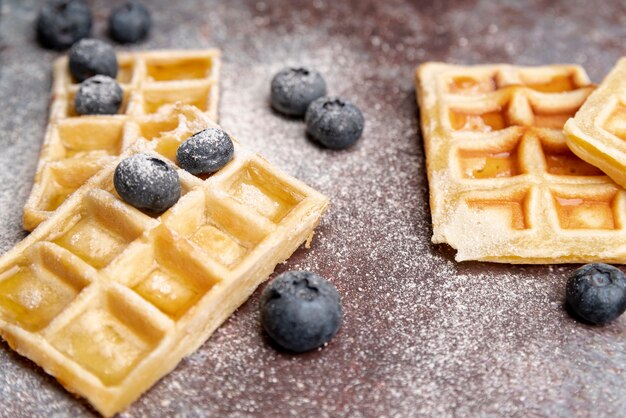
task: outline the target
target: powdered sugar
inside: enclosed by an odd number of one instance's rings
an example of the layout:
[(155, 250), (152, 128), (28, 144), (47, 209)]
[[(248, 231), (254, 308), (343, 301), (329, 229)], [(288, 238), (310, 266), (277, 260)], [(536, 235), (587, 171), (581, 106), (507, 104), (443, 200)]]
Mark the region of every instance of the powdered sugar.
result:
[[(309, 3), (229, 2), (150, 2), (155, 22), (153, 36), (143, 47), (223, 47), (221, 123), (230, 134), (280, 167), (331, 197), (331, 209), (322, 221), (309, 252), (302, 249), (276, 270), (309, 269), (327, 277), (339, 288), (345, 312), (344, 326), (326, 348), (299, 357), (279, 352), (266, 340), (258, 321), (258, 292), (195, 353), (138, 400), (123, 416), (436, 416), (619, 415), (624, 409), (626, 350), (624, 318), (604, 329), (583, 326), (570, 319), (562, 308), (564, 280), (573, 267), (512, 266), (481, 263), (454, 263), (451, 248), (432, 245), (424, 160), (418, 133), (413, 80), (413, 67), (423, 59), (468, 62), (544, 63), (575, 60), (585, 50), (591, 73), (598, 81), (621, 52), (620, 46), (603, 40), (618, 39), (624, 25), (606, 15), (620, 6), (594, 7), (589, 3), (555, 5), (540, 14), (512, 3), (501, 7), (488, 2), (410, 4), (402, 2), (332, 2), (317, 0)], [(0, 251), (6, 251), (19, 240), (21, 209), (30, 188), (45, 121), (53, 54), (36, 48), (30, 37), (36, 1), (5, 3), (1, 30), (10, 47), (2, 52), (0, 87), (3, 94), (1, 127), (3, 179), (0, 183)], [(324, 73), (330, 91), (357, 104), (367, 120), (364, 135), (354, 148), (340, 153), (322, 149), (306, 140), (303, 122), (277, 116), (269, 106), (270, 77), (286, 65), (310, 65)], [(73, 416), (88, 415), (92, 412), (39, 370), (4, 346), (0, 351), (0, 390), (5, 414)], [(98, 17), (96, 33), (101, 33), (109, 3), (92, 2)], [(579, 34), (595, 32), (596, 42)], [(593, 30), (585, 24), (591, 18)]]

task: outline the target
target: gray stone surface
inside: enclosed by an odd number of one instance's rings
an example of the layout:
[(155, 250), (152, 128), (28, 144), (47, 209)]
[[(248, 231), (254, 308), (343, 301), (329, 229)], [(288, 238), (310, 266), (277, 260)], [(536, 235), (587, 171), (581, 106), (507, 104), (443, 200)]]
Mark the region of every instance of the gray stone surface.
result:
[[(332, 208), (323, 221), (310, 251), (300, 250), (276, 272), (305, 267), (331, 278), (342, 295), (346, 319), (337, 337), (324, 349), (296, 357), (274, 350), (260, 330), (257, 306), (259, 291), (206, 343), (124, 412), (123, 417), (164, 416), (524, 416), (578, 417), (625, 416), (626, 407), (626, 316), (604, 329), (575, 323), (562, 308), (565, 280), (573, 266), (513, 266), (482, 263), (455, 263), (450, 248), (432, 245), (423, 154), (418, 128), (413, 82), (414, 67), (422, 61), (435, 60), (463, 63), (508, 62), (520, 64), (581, 63), (597, 83), (625, 51), (626, 5), (619, 1), (592, 2), (586, 1), (430, 1), (227, 1), (147, 1), (154, 15), (154, 33), (135, 49), (221, 47), (223, 52), (221, 124), (235, 136), (279, 166), (329, 195)], [(5, 252), (26, 235), (21, 228), (21, 210), (29, 192), (47, 117), (52, 61), (59, 54), (40, 49), (34, 42), (33, 25), (39, 1), (3, 1), (0, 30), (0, 254)], [(305, 139), (303, 122), (278, 117), (267, 105), (271, 75), (287, 64), (309, 64), (324, 73), (331, 94), (343, 95), (360, 106), (366, 118), (366, 131), (357, 146), (341, 153), (322, 150)], [(0, 343), (0, 417), (70, 417), (96, 415), (87, 403), (68, 394), (53, 378)], [(96, 17), (95, 35), (103, 39), (108, 10), (119, 1), (90, 1)]]

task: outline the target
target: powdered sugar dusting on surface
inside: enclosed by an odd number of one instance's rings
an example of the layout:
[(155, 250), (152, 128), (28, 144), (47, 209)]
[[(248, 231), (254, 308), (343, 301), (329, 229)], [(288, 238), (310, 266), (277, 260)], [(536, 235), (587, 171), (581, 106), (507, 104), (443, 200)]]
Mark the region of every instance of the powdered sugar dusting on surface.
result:
[[(174, 7), (163, 0), (150, 2), (157, 31), (142, 48), (217, 47), (223, 48), (221, 123), (228, 132), (278, 166), (331, 197), (331, 209), (323, 219), (309, 251), (299, 250), (277, 273), (290, 269), (309, 269), (330, 278), (341, 294), (346, 318), (342, 328), (326, 348), (298, 357), (276, 351), (260, 330), (258, 314), (258, 292), (201, 347), (124, 413), (124, 417), (161, 416), (618, 416), (626, 407), (626, 317), (605, 328), (586, 327), (571, 320), (562, 308), (565, 277), (574, 267), (514, 266), (481, 263), (455, 263), (449, 247), (432, 245), (425, 166), (418, 133), (413, 80), (414, 66), (427, 59), (462, 63), (509, 62), (518, 64), (583, 63), (597, 82), (623, 52), (619, 42), (624, 36), (623, 6), (615, 1), (596, 8), (589, 2), (533, 2), (530, 8), (511, 3), (498, 6), (486, 1), (434, 2), (416, 6), (397, 0), (386, 2), (332, 2), (325, 0), (302, 2), (204, 2), (181, 0)], [(45, 123), (53, 54), (32, 45), (31, 25), (37, 7), (34, 1), (4, 3), (5, 18), (0, 25), (6, 47), (1, 53), (0, 81), (3, 115), (11, 108), (12, 119), (0, 118), (0, 136), (4, 149), (0, 161), (6, 169), (0, 183), (0, 251), (7, 251), (23, 234), (20, 227), (21, 208), (28, 194)], [(339, 153), (325, 150), (305, 140), (303, 121), (279, 117), (269, 107), (269, 84), (274, 73), (288, 65), (312, 65), (325, 75), (329, 94), (343, 96), (361, 108), (367, 121), (364, 135), (354, 148)], [(3, 345), (0, 351), (0, 390), (6, 414), (72, 416), (94, 414), (89, 407), (66, 393), (54, 380)], [(111, 2), (95, 2), (96, 33), (99, 37)]]

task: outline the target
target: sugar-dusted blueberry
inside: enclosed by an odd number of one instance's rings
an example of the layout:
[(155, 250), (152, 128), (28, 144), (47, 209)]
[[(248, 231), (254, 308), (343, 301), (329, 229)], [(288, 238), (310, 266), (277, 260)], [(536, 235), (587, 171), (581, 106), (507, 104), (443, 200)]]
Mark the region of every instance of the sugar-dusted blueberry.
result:
[(165, 161), (156, 157), (145, 154), (136, 154), (122, 160), (116, 168), (114, 175), (114, 187), (120, 197), (129, 204), (149, 214), (158, 214), (165, 211), (177, 202), (181, 194), (181, 186), (178, 174), (173, 166)]
[(566, 302), (575, 314), (589, 323), (601, 325), (613, 321), (626, 311), (626, 277), (621, 270), (613, 266), (601, 263), (592, 263), (577, 269), (569, 279), (566, 290)]
[(234, 148), (232, 140), (224, 131), (214, 128), (209, 128), (195, 134), (183, 142), (178, 149), (176, 155), (179, 166), (189, 172), (196, 175), (201, 174), (211, 174), (219, 170), (223, 167), (233, 158)]
[(69, 70), (75, 81), (81, 82), (95, 75), (105, 75), (115, 79), (118, 72), (118, 63), (116, 55), (113, 49), (108, 43), (99, 40), (87, 38), (89, 39), (83, 39), (73, 45), (69, 52)]
[(326, 94), (326, 84), (320, 73), (313, 69), (304, 67), (286, 68), (277, 73), (273, 78), (271, 84), (271, 103), (274, 109), (287, 115), (300, 117), (304, 116), (310, 103), (316, 99)]
[(103, 115), (116, 114), (120, 109), (123, 99), (123, 91), (117, 82), (110, 77), (102, 75), (98, 75), (87, 79), (81, 83), (75, 97), (75, 109), (78, 114), (83, 115)]
[(92, 18), (90, 9), (83, 0), (50, 0), (45, 3), (40, 10), (36, 23), (37, 37), (41, 45), (47, 48), (54, 49), (64, 49), (68, 48), (81, 39), (89, 36), (92, 26)]
[(306, 271), (290, 271), (280, 275), (267, 286), (262, 293), (260, 302), (261, 322), (268, 335), (280, 346), (290, 351), (297, 352), (305, 352), (321, 346), (330, 340), (336, 333), (341, 325), (343, 313), (338, 292), (332, 284), (317, 274)]
[(152, 23), (150, 12), (143, 4), (137, 1), (129, 1), (114, 9), (110, 14), (108, 23), (109, 27), (109, 34), (112, 39), (120, 43), (134, 43), (142, 40), (148, 36)]
[(364, 127), (364, 117), (358, 108), (350, 102), (338, 97), (323, 97), (314, 101), (309, 107), (306, 113), (305, 120), (307, 133), (316, 141), (328, 148), (333, 149), (343, 149), (352, 145), (361, 137)]

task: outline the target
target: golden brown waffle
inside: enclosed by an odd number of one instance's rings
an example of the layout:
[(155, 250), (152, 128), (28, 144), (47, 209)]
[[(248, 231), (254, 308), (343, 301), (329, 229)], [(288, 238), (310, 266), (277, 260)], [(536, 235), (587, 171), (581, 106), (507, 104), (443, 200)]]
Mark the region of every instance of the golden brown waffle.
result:
[[(283, 260), (287, 259), (313, 232), (328, 204), (326, 197), (277, 169), (257, 155), (248, 153), (235, 141), (234, 159), (222, 169), (204, 180), (178, 168), (184, 194), (175, 205), (159, 217), (150, 217), (122, 201), (116, 193), (112, 181), (115, 168), (122, 157), (113, 161), (79, 188), (53, 215), (13, 249), (0, 258), (0, 333), (13, 349), (37, 363), (69, 390), (87, 398), (98, 411), (107, 416), (123, 410), (161, 377), (171, 371), (183, 357), (195, 351)], [(155, 141), (138, 140), (123, 156), (142, 152), (173, 159), (178, 145), (195, 132), (215, 125), (195, 108), (178, 108), (178, 124)]]
[(24, 229), (31, 230), (49, 217), (64, 200), (90, 177), (118, 155), (140, 137), (149, 140), (159, 137), (161, 131), (171, 128), (170, 120), (160, 115), (177, 102), (195, 106), (213, 120), (217, 120), (218, 86), (220, 59), (219, 50), (165, 50), (145, 52), (119, 53), (118, 60), (120, 69), (117, 78), (124, 92), (124, 100), (119, 114), (108, 116), (78, 116), (74, 110), (74, 98), (79, 85), (74, 83), (68, 69), (68, 61), (66, 57), (58, 59), (54, 66), (52, 100), (49, 120), (31, 194), (24, 208)]
[(626, 188), (626, 58), (622, 58), (597, 89), (587, 100), (577, 113), (575, 117), (567, 122), (564, 129), (568, 146), (579, 157), (602, 170), (621, 186)]
[(459, 66), (428, 62), (417, 69), (417, 90), (427, 162), (434, 243), (449, 243), (457, 251), (456, 260), (479, 260), (514, 263), (560, 263), (597, 261), (624, 262), (626, 255), (626, 193), (599, 170), (576, 157), (567, 147), (561, 129), (565, 121), (575, 113), (593, 89), (583, 69), (572, 65), (558, 65), (539, 67), (518, 67), (507, 65)]

